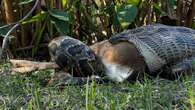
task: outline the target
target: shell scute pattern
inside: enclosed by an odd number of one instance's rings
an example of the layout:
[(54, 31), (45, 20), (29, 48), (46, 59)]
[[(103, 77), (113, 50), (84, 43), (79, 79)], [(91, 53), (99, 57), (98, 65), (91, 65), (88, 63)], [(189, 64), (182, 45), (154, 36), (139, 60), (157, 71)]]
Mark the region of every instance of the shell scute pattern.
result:
[[(57, 54), (54, 59), (55, 59), (56, 63), (62, 68), (63, 68), (67, 65), (73, 66), (71, 67), (75, 66), (74, 63), (71, 62), (73, 62), (71, 58), (67, 56), (64, 56), (62, 51), (60, 54), (57, 50)], [(71, 64), (72, 65), (70, 65), (70, 64)]]
[[(80, 41), (76, 39), (66, 36), (64, 36), (63, 40), (60, 41), (58, 45), (55, 49), (55, 58), (54, 58), (56, 63), (62, 68), (69, 67), (69, 69), (72, 68), (75, 70), (75, 73), (72, 74), (76, 76), (83, 74), (81, 75), (86, 75), (86, 76), (90, 74), (94, 73), (94, 65), (92, 64), (96, 63), (96, 60), (97, 58), (94, 52), (86, 45)], [(62, 35), (61, 37), (63, 37)], [(97, 63), (99, 63), (98, 61)]]
[(82, 56), (88, 57), (84, 55), (86, 54), (85, 53), (83, 53), (83, 49), (84, 51), (85, 47), (84, 45), (75, 45), (70, 47), (69, 46), (68, 50), (67, 50), (70, 55), (72, 55), (72, 57), (79, 58), (79, 59), (83, 57)]
[[(65, 39), (61, 44), (59, 48), (59, 49), (56, 50), (61, 52), (62, 50), (65, 56), (68, 55), (68, 56), (73, 58), (75, 60), (86, 59), (90, 60), (94, 60), (95, 58), (95, 56), (91, 53), (93, 53), (91, 49), (83, 43), (81, 41), (71, 38), (67, 39)], [(90, 53), (92, 54), (87, 54)]]
[(67, 48), (67, 49), (75, 45), (72, 44), (74, 44), (78, 45), (78, 42), (72, 39), (64, 39), (60, 45), (60, 48)]
[(87, 47), (85, 46), (87, 45), (78, 44), (80, 45), (76, 45), (72, 46), (67, 50), (70, 55), (76, 59), (83, 60), (85, 59), (89, 61), (94, 60), (95, 60), (95, 56), (93, 52)]

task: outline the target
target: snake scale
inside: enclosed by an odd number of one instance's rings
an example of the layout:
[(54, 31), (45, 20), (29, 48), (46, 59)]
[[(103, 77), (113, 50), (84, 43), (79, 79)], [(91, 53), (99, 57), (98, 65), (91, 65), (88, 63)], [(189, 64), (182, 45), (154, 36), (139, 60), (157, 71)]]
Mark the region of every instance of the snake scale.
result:
[[(168, 26), (160, 24), (155, 24), (151, 25), (142, 26), (134, 29), (124, 31), (111, 37), (108, 41), (113, 45), (117, 44), (121, 42), (126, 42), (133, 43), (139, 52), (144, 58), (146, 65), (151, 73), (154, 73), (159, 70), (166, 66), (173, 72), (177, 72), (184, 71), (191, 69), (195, 58), (195, 30), (189, 28), (177, 26)], [(93, 51), (90, 47), (78, 40), (67, 36), (63, 36), (56, 38), (50, 42), (49, 47), (50, 53), (52, 57), (61, 68), (65, 67), (69, 67), (76, 71), (76, 76), (88, 76), (88, 75), (104, 73), (106, 68), (99, 57)]]

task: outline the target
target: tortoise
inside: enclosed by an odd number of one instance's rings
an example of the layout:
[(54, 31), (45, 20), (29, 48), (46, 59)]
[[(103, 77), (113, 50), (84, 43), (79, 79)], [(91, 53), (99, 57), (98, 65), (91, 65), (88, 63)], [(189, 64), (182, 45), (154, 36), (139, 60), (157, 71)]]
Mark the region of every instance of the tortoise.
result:
[[(193, 63), (195, 59), (195, 31), (189, 28), (177, 26), (170, 26), (159, 24), (148, 25), (139, 27), (134, 29), (124, 31), (118, 34), (114, 35), (109, 39), (95, 44), (89, 47), (80, 41), (69, 37), (65, 38), (61, 38), (62, 40), (53, 40), (57, 42), (60, 41), (59, 45), (50, 43), (50, 49), (51, 53), (53, 53), (56, 63), (62, 67), (66, 65), (74, 68), (76, 67), (83, 75), (78, 74), (77, 76), (86, 76), (91, 75), (91, 72), (98, 75), (98, 74), (103, 73), (102, 76), (108, 76), (115, 81), (122, 82), (126, 80), (131, 81), (137, 80), (137, 78), (142, 78), (144, 73), (147, 73), (152, 76), (157, 76), (160, 72), (160, 76), (170, 79), (175, 79), (187, 72), (187, 73), (193, 69)], [(93, 69), (86, 69), (86, 67), (92, 67), (87, 63), (92, 61)], [(88, 72), (81, 72), (86, 71)]]
[(102, 64), (100, 59), (98, 57), (87, 45), (80, 41), (69, 36), (62, 36), (55, 38), (48, 44), (50, 54), (52, 61), (55, 61), (59, 66), (61, 68), (65, 69), (74, 76), (77, 77), (84, 77), (89, 76), (95, 74), (101, 74), (104, 69), (102, 68), (104, 68)]

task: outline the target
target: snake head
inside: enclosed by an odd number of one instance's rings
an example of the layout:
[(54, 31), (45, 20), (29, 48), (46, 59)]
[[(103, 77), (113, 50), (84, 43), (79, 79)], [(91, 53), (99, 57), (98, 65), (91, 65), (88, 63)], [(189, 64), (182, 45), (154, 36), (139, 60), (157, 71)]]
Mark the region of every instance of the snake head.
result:
[(113, 36), (109, 39), (109, 42), (113, 44), (116, 44), (120, 42), (127, 42), (129, 39), (129, 33), (125, 32), (121, 32), (123, 33), (117, 34)]

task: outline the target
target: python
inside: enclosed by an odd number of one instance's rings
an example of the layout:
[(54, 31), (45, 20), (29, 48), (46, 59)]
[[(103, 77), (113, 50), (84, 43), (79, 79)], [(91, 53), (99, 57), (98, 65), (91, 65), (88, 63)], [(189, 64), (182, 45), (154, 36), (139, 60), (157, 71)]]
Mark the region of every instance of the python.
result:
[(74, 68), (75, 72), (77, 72), (77, 76), (86, 77), (94, 74), (101, 76), (107, 76), (111, 79), (118, 82), (129, 81), (133, 81), (144, 77), (142, 76), (146, 73), (152, 76), (160, 76), (169, 79), (176, 79), (184, 75), (192, 73), (195, 53), (195, 31), (189, 28), (176, 26), (169, 26), (158, 24), (143, 26), (131, 30), (127, 30), (121, 33), (117, 34), (113, 36), (109, 39), (95, 44), (91, 46), (86, 45), (80, 41), (67, 36), (62, 36), (51, 41), (49, 45), (50, 52), (58, 65), (64, 65), (62, 67), (69, 67)]

